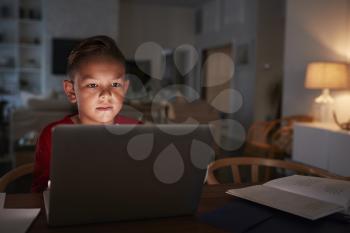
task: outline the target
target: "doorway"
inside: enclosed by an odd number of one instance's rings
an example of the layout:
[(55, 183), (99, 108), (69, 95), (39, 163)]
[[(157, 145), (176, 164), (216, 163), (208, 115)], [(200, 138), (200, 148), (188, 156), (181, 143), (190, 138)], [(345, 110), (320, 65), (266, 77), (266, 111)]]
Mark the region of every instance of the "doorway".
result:
[[(220, 94), (224, 95), (230, 93), (223, 91), (230, 88), (233, 75), (233, 71), (234, 67), (232, 55), (232, 45), (228, 44), (220, 47), (210, 48), (203, 51), (202, 62), (203, 71), (201, 93), (201, 98), (210, 104), (213, 100), (216, 97)], [(230, 97), (227, 95), (220, 102), (215, 104), (215, 107), (221, 110), (221, 112), (225, 113), (229, 112), (230, 106)]]

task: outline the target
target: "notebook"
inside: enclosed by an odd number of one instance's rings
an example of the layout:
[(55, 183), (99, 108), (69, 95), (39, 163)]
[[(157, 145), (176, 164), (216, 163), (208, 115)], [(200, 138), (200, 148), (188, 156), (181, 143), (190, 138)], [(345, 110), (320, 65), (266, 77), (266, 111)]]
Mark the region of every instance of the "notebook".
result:
[(350, 182), (346, 181), (324, 178), (295, 175), (286, 177), (273, 180), (261, 185), (256, 185), (239, 189), (232, 189), (227, 191), (228, 194), (232, 195), (251, 201), (274, 208), (296, 215), (312, 220), (315, 220), (337, 212), (342, 212), (349, 215), (350, 197)]

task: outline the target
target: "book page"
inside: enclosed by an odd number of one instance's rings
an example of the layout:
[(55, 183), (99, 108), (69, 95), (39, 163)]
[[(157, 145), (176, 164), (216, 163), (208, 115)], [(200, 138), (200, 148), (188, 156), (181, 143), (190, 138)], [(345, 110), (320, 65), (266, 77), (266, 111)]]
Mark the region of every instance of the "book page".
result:
[(5, 201), (6, 193), (0, 193), (0, 209), (4, 208)]
[(0, 209), (0, 232), (22, 233), (25, 233), (38, 215), (40, 211), (40, 209)]
[(348, 211), (350, 203), (350, 181), (345, 181), (325, 178), (297, 175), (290, 176), (273, 180), (262, 185), (264, 186), (273, 187), (282, 190), (314, 198), (320, 200), (332, 203), (343, 206), (346, 213)]
[(258, 185), (254, 186), (250, 186), (246, 188), (228, 190), (227, 193), (238, 197), (274, 208), (296, 215), (312, 220), (316, 220), (317, 219), (343, 210), (343, 207), (338, 205), (304, 196), (262, 185)]

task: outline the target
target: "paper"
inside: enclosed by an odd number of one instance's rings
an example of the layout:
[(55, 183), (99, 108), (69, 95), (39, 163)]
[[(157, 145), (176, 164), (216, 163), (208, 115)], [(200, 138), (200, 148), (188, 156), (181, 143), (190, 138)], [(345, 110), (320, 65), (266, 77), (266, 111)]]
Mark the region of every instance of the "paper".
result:
[(4, 208), (5, 199), (6, 195), (6, 193), (0, 193), (0, 209)]
[(38, 215), (40, 211), (40, 209), (0, 209), (0, 232), (3, 233), (25, 233)]
[(227, 191), (227, 193), (245, 199), (290, 213), (312, 220), (314, 220), (328, 215), (343, 210), (343, 207), (335, 204), (326, 202), (308, 197), (293, 193), (261, 185), (251, 186), (246, 188), (238, 189), (234, 189)]
[(298, 175), (291, 176), (273, 180), (268, 182), (263, 185), (298, 194), (309, 197), (343, 206), (346, 211), (350, 205), (350, 182), (348, 181), (324, 178)]

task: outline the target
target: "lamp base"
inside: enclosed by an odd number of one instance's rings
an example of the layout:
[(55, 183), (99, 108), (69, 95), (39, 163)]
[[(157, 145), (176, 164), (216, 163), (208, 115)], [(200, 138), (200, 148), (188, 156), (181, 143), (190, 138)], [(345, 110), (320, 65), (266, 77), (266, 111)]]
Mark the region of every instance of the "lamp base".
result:
[(321, 104), (330, 104), (334, 103), (334, 99), (333, 98), (330, 94), (330, 90), (328, 89), (323, 89), (322, 93), (319, 97), (318, 96), (315, 100), (316, 103)]
[(333, 121), (332, 118), (333, 105), (334, 101), (333, 97), (330, 94), (330, 90), (328, 89), (324, 89), (321, 95), (315, 99), (316, 113), (316, 114), (315, 118), (319, 121), (325, 123), (330, 123)]

